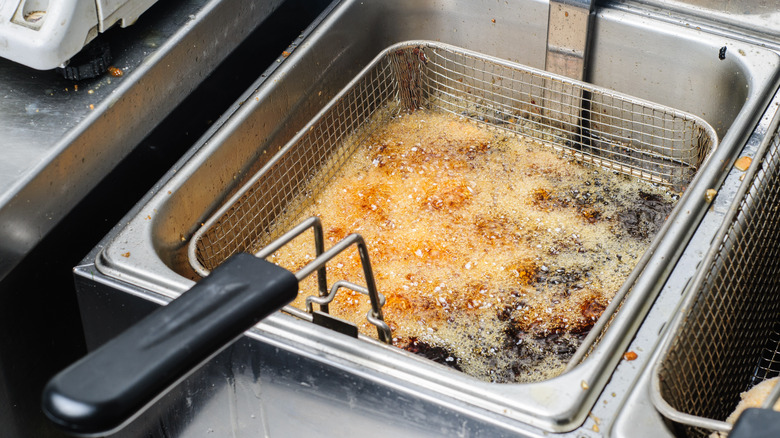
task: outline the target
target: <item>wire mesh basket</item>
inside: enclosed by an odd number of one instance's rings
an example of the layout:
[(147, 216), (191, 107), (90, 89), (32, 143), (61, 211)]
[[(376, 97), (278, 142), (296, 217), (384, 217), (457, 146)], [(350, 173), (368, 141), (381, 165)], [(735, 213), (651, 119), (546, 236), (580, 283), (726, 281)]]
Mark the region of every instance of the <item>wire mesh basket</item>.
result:
[(697, 437), (708, 436), (714, 431), (729, 432), (732, 425), (724, 421), (740, 402), (740, 394), (758, 383), (780, 374), (780, 256), (780, 133), (777, 129), (780, 118), (776, 116), (764, 141), (757, 152), (733, 205), (688, 290), (682, 311), (671, 325), (669, 337), (654, 368), (651, 396), (658, 411), (671, 421), (681, 435)]
[(235, 252), (257, 250), (294, 225), (282, 219), (295, 217), (334, 175), (355, 150), (341, 146), (349, 136), (367, 137), (366, 122), (380, 114), (388, 119), (401, 112), (423, 107), (467, 116), (489, 126), (530, 137), (571, 154), (577, 158), (680, 191), (684, 189), (707, 156), (717, 145), (716, 133), (708, 124), (696, 116), (580, 82), (439, 43), (412, 41), (398, 44), (386, 49), (355, 78), (305, 127), (272, 158), (194, 234), (189, 246), (189, 262), (203, 276)]

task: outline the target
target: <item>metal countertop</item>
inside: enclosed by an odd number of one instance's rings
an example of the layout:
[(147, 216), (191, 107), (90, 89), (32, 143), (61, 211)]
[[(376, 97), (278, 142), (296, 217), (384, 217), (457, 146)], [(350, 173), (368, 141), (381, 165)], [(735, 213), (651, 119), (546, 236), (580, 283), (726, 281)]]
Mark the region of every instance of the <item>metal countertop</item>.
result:
[(0, 279), (4, 278), (33, 247), (168, 114), (256, 27), (281, 4), (283, 0), (227, 2), (220, 0), (181, 0), (174, 2), (161, 2), (148, 10), (134, 25), (124, 29), (111, 29), (101, 37), (110, 40), (115, 67), (122, 70), (122, 77), (107, 75), (78, 83), (61, 78), (55, 71), (37, 71), (0, 58), (0, 159)]

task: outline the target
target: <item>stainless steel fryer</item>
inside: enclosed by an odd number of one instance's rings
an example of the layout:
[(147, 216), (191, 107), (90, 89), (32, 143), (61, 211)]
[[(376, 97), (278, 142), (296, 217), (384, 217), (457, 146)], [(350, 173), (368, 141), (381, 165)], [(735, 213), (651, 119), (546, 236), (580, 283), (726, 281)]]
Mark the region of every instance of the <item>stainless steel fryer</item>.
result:
[[(439, 43), (413, 41), (396, 44), (382, 52), (310, 122), (237, 191), (193, 236), (188, 247), (189, 260), (194, 270), (203, 276), (235, 252), (256, 250), (294, 225), (281, 220), (296, 216), (353, 152), (340, 147), (346, 138), (356, 132), (368, 135), (360, 129), (379, 110), (395, 103), (397, 108), (384, 114), (389, 118), (401, 111), (423, 107), (469, 116), (482, 123), (534, 138), (567, 151), (581, 160), (680, 190), (687, 186), (698, 168), (717, 143), (715, 131), (698, 117), (580, 82)], [(582, 359), (642, 270), (649, 257), (644, 257), (603, 318), (575, 356), (570, 370)], [(585, 374), (579, 385), (586, 391), (598, 391), (586, 382), (594, 380)], [(288, 306), (287, 312), (306, 319), (312, 318)], [(637, 290), (636, 295), (646, 296), (649, 291)], [(656, 244), (647, 253), (655, 252)]]
[(652, 373), (651, 398), (659, 412), (678, 426), (678, 430), (688, 436), (707, 437), (714, 431), (729, 432), (733, 426), (724, 421), (738, 404), (742, 392), (767, 379), (780, 375), (780, 296), (777, 279), (780, 271), (780, 213), (778, 207), (780, 199), (780, 117), (776, 115), (762, 144), (737, 194), (737, 201), (733, 204), (687, 292), (681, 311), (674, 320)]
[[(724, 169), (750, 133), (756, 117), (766, 105), (765, 95), (777, 78), (778, 58), (774, 52), (734, 39), (712, 36), (656, 18), (605, 7), (594, 15), (593, 44), (587, 77), (594, 83), (693, 112), (708, 120), (723, 140), (710, 161), (702, 167), (680, 201), (686, 208), (668, 223), (671, 237), (660, 244), (658, 256), (648, 261), (649, 274), (638, 277), (648, 295), (631, 293), (604, 338), (574, 370), (550, 381), (526, 385), (488, 385), (375, 342), (357, 342), (288, 315), (275, 314), (249, 332), (230, 353), (208, 364), (203, 371), (219, 392), (208, 402), (229, 419), (218, 427), (241, 431), (261, 423), (268, 434), (294, 435), (309, 430), (357, 431), (360, 425), (380, 425), (390, 434), (403, 430), (430, 436), (475, 429), (487, 436), (523, 435), (540, 436), (549, 431), (572, 431), (583, 423), (661, 284), (707, 206), (703, 193), (723, 181)], [(547, 2), (523, 1), (509, 3), (416, 1), (386, 2), (365, 0), (339, 2), (318, 25), (302, 37), (272, 75), (259, 81), (198, 145), (76, 271), (88, 340), (99, 344), (118, 320), (133, 319), (138, 302), (163, 304), (188, 288), (196, 277), (187, 263), (186, 243), (208, 215), (226, 202), (247, 174), (253, 174), (342, 88), (377, 52), (396, 42), (419, 38), (446, 41), (482, 53), (538, 67), (543, 66), (545, 35), (537, 27), (547, 15)], [(293, 420), (282, 405), (291, 400), (310, 409), (306, 421)], [(744, 55), (718, 60), (718, 49), (727, 43), (730, 54), (742, 51)], [(186, 384), (176, 391), (195, 395), (197, 386)], [(220, 384), (219, 373), (227, 373), (232, 377)], [(262, 361), (252, 352), (263, 349)]]
[[(425, 41), (411, 41), (393, 45), (382, 52), (326, 106), (196, 231), (188, 246), (189, 263), (203, 277), (233, 254), (246, 251), (255, 252), (297, 224), (289, 222), (309, 205), (359, 145), (360, 141), (345, 141), (353, 136), (364, 138), (380, 125), (401, 112), (423, 108), (466, 116), (482, 124), (534, 139), (572, 155), (579, 161), (591, 163), (675, 190), (684, 190), (708, 155), (717, 146), (717, 137), (713, 129), (699, 117), (584, 83), (444, 44)], [(582, 359), (644, 267), (649, 257), (643, 257), (626, 283), (616, 294), (616, 301), (579, 349), (568, 369), (572, 368)], [(323, 271), (319, 286), (321, 297), (329, 294)], [(298, 309), (288, 306), (287, 313), (311, 319)], [(375, 307), (375, 317), (381, 317), (381, 310)], [(656, 242), (647, 252), (652, 253), (657, 246)]]

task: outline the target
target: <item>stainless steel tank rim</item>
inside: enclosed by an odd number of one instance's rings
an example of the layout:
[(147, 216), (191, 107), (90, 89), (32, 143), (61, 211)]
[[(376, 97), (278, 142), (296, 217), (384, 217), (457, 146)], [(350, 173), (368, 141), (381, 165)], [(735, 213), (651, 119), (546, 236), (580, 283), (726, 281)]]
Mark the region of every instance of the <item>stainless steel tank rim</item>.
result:
[[(281, 314), (272, 316), (246, 334), (251, 337), (287, 350), (294, 348), (296, 352), (316, 360), (416, 396), (421, 394), (431, 401), (449, 408), (456, 408), (466, 415), (477, 415), (498, 425), (528, 432), (528, 426), (544, 429), (552, 429), (551, 423), (543, 417), (549, 414), (541, 404), (536, 412), (518, 413), (513, 411), (512, 406), (524, 397), (534, 397), (534, 391), (518, 391), (509, 384), (495, 384), (478, 381), (443, 365), (437, 364), (411, 353), (388, 346), (375, 339), (366, 337), (364, 345), (358, 345), (350, 338), (343, 336), (334, 336), (331, 330), (316, 325), (306, 324), (294, 317)], [(382, 354), (382, 361), (377, 363), (374, 353), (384, 353), (389, 351), (394, 354), (390, 355)], [(581, 381), (569, 378), (569, 384), (580, 386)], [(546, 385), (542, 384), (525, 384), (543, 390)], [(495, 385), (502, 386), (506, 390), (496, 394)], [(549, 393), (548, 397), (561, 397), (559, 393)], [(425, 373), (432, 367), (436, 369), (436, 373)], [(419, 373), (410, 372), (416, 368), (424, 369)], [(577, 388), (585, 394), (584, 388)]]
[[(608, 0), (599, 3), (599, 7), (606, 7), (620, 10), (676, 25), (692, 28), (714, 35), (718, 35), (758, 46), (769, 48), (773, 50), (780, 50), (780, 41), (761, 37), (758, 33), (745, 33), (746, 27), (740, 23), (727, 23), (729, 15), (725, 14), (720, 15), (715, 13), (714, 9), (697, 8), (694, 6), (687, 9), (681, 5), (685, 2), (668, 2), (666, 10), (657, 5), (658, 1), (646, 2), (642, 1), (636, 2), (628, 2), (617, 0)], [(749, 1), (742, 0), (745, 4)]]

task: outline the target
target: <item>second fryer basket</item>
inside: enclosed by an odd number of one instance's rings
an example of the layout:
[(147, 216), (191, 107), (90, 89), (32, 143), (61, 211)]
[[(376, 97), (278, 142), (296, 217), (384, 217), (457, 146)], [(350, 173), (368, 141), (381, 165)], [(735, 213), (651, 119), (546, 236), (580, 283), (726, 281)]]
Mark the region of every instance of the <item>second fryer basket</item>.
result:
[(763, 381), (780, 374), (780, 129), (780, 114), (776, 114), (764, 142), (760, 147), (731, 208), (687, 292), (683, 310), (673, 322), (661, 355), (654, 367), (651, 397), (659, 412), (678, 426), (685, 435), (698, 437), (709, 436), (714, 431), (728, 432), (732, 426), (724, 421), (738, 404), (742, 392)]

